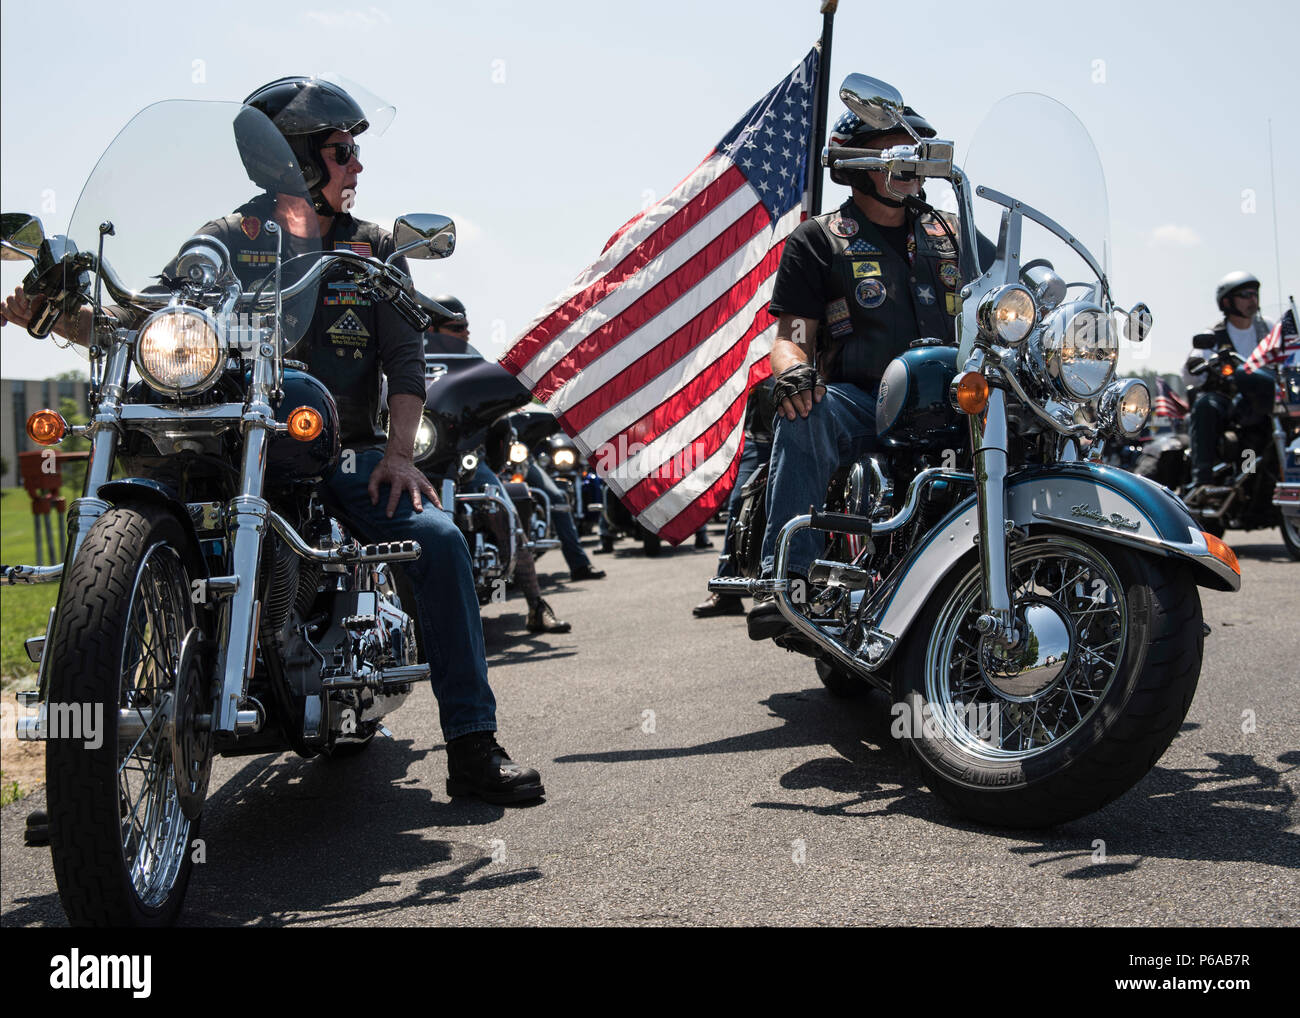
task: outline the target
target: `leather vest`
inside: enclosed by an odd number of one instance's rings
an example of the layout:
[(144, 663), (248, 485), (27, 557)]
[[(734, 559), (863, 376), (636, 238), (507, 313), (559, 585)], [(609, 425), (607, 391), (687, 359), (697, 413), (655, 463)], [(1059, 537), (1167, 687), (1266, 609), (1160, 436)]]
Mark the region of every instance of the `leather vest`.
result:
[[(310, 322), (303, 336), (286, 352), (289, 358), (307, 362), (309, 372), (328, 387), (339, 410), (343, 444), (382, 440), (383, 434), (376, 425), (380, 394), (380, 367), (377, 338), (379, 327), (377, 306), (334, 273), (326, 272), (312, 302), (301, 300), (286, 305), (286, 325), (291, 332), (301, 332), (301, 319), (310, 316)], [(274, 268), (275, 238), (261, 226), (274, 212), (273, 202), (262, 196), (204, 229), (218, 236), (229, 248), (234, 270), (246, 287)], [(341, 215), (321, 243), (322, 250), (349, 249), (361, 254), (385, 256), (391, 249), (386, 232), (373, 224)]]
[(954, 316), (959, 310), (960, 277), (957, 248), (937, 218), (943, 215), (954, 238), (960, 237), (955, 216), (944, 212), (909, 217), (908, 255), (905, 260), (849, 198), (838, 210), (814, 218), (832, 247), (828, 292), (833, 296), (827, 304), (818, 334), (818, 367), (826, 380), (852, 383), (866, 390), (874, 389), (889, 362), (919, 337), (936, 337), (955, 344)]

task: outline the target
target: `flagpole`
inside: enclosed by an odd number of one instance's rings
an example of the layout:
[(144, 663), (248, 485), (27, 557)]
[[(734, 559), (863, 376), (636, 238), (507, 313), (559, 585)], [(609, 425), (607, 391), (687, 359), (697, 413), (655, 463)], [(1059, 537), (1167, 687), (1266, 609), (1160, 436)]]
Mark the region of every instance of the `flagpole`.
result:
[(1275, 269), (1277, 276), (1277, 281), (1279, 305), (1279, 317), (1280, 319), (1283, 306), (1282, 301), (1282, 284), (1280, 268), (1280, 252), (1278, 236), (1277, 215), (1277, 205), (1271, 117), (1267, 120), (1269, 144), (1270, 163), (1271, 200), (1275, 246)]
[(827, 112), (834, 16), (838, 5), (838, 0), (822, 0), (820, 9), (823, 16), (823, 23), (818, 62), (818, 81), (814, 101), (814, 114), (811, 147), (808, 154), (807, 167), (809, 185), (807, 210), (809, 217), (821, 214), (824, 171), (821, 162), (821, 155), (825, 142), (825, 124)]

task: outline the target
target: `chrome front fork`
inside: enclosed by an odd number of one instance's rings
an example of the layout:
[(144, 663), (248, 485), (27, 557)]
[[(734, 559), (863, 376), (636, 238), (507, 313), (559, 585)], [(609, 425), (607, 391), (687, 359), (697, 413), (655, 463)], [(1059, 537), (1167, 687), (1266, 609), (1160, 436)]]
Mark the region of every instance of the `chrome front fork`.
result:
[(1007, 447), (1008, 443), (1006, 397), (1003, 389), (991, 388), (985, 414), (969, 414), (978, 508), (979, 548), (984, 591), (984, 613), (975, 621), (979, 632), (1006, 647), (1018, 641), (1009, 579), (1008, 532), (1005, 484), (1008, 464)]
[(278, 429), (268, 398), (274, 386), (275, 365), (269, 348), (264, 347), (254, 364), (248, 404), (243, 415), (243, 455), (239, 492), (229, 503), (225, 517), (229, 536), (231, 575), (211, 578), (208, 589), (224, 598), (218, 617), (220, 634), (217, 670), (222, 685), (214, 705), (214, 735), (231, 737), (237, 734), (237, 720), (256, 662), (257, 637), (261, 606), (257, 597), (259, 569), (263, 543), (270, 521), (270, 508), (263, 494), (266, 460), (271, 437)]

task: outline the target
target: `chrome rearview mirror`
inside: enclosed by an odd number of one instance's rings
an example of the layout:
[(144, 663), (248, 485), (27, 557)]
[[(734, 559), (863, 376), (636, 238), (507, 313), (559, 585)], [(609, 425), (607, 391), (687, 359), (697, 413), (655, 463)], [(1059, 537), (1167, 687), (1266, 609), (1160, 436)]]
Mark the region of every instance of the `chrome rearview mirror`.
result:
[(1143, 303), (1137, 303), (1127, 314), (1125, 325), (1125, 338), (1131, 342), (1138, 343), (1145, 341), (1151, 330), (1153, 323), (1153, 316), (1148, 306)]
[(840, 100), (869, 127), (874, 130), (884, 130), (899, 125), (902, 121), (901, 112), (904, 106), (901, 94), (892, 85), (865, 75), (855, 73), (847, 76), (840, 87), (839, 94)]
[(42, 224), (38, 218), (25, 213), (5, 213), (0, 216), (0, 259), (7, 260), (27, 259), (34, 262), (38, 260), (40, 249), (45, 237)]
[(393, 232), (396, 248), (388, 262), (401, 255), (417, 259), (445, 258), (453, 253), (456, 241), (456, 229), (453, 220), (446, 216), (435, 214), (412, 214), (399, 217), (395, 222)]

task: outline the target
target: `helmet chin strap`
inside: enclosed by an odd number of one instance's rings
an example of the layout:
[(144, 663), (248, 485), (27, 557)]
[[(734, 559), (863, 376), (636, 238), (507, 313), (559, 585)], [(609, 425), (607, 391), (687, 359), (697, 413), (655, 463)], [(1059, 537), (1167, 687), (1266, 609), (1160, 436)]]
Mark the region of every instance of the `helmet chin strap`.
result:
[[(855, 186), (857, 186), (875, 200), (889, 208), (900, 209), (906, 207), (906, 199), (910, 196), (898, 195), (897, 199), (881, 194), (876, 187), (874, 179), (864, 171), (861, 175), (860, 182), (855, 182)], [(888, 190), (888, 180), (885, 186)], [(896, 193), (890, 190), (890, 194)]]

